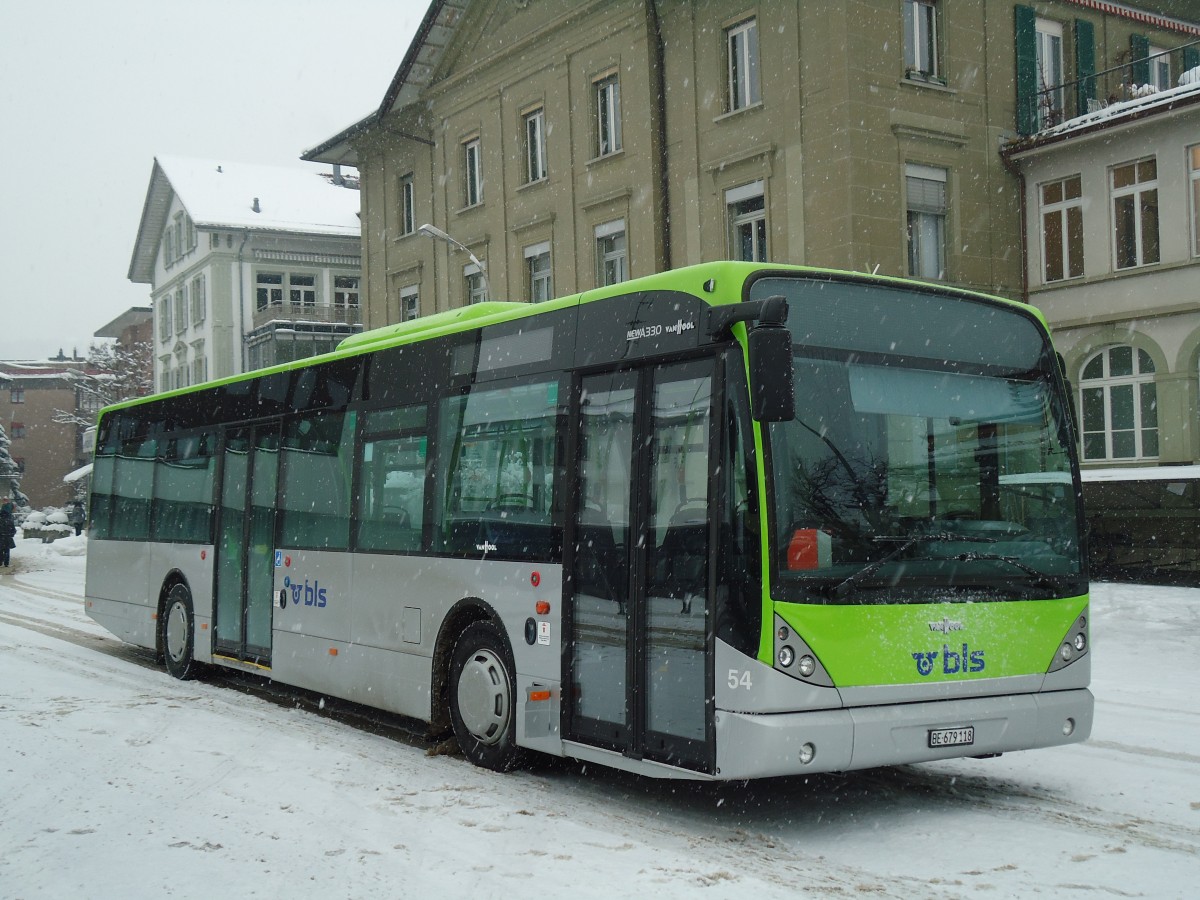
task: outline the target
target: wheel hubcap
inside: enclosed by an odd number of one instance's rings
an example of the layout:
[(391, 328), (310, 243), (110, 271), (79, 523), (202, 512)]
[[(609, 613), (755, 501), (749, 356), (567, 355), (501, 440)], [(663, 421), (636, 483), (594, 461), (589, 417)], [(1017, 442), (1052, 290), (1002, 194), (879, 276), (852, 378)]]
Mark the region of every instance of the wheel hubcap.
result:
[(172, 604), (168, 615), (166, 633), (166, 643), (167, 651), (173, 660), (178, 661), (182, 660), (186, 653), (188, 634), (187, 612), (184, 604), (177, 602)]
[(457, 687), (457, 694), (459, 713), (466, 728), (480, 743), (493, 744), (501, 740), (507, 730), (511, 712), (511, 692), (508, 677), (502, 661), (491, 650), (481, 649), (474, 653), (463, 668)]

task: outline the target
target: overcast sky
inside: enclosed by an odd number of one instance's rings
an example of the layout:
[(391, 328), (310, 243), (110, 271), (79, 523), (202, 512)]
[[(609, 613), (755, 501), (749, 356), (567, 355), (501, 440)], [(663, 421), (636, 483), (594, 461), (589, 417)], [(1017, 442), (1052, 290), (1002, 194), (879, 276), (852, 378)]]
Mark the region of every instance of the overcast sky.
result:
[(150, 305), (149, 285), (129, 283), (127, 273), (155, 155), (168, 155), (321, 169), (298, 160), (299, 155), (377, 108), (427, 7), (425, 0), (206, 0), (3, 0), (0, 21), (0, 332), (0, 359), (39, 359), (74, 350), (85, 355), (94, 333), (130, 307)]

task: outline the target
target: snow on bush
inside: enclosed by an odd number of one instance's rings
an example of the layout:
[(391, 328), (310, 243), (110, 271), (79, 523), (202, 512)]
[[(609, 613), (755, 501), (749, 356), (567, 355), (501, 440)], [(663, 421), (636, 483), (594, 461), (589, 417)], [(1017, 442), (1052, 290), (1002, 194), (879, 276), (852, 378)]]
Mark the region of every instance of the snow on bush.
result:
[(1196, 83), (1200, 83), (1200, 65), (1182, 73), (1177, 81), (1178, 86), (1182, 86)]

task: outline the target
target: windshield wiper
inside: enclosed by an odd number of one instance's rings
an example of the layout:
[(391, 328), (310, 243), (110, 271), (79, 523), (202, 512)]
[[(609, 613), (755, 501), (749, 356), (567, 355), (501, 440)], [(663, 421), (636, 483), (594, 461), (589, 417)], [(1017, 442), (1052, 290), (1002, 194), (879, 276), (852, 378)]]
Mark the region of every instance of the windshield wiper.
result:
[(966, 552), (949, 557), (953, 560), (966, 562), (979, 560), (984, 561), (998, 561), (1007, 563), (1030, 576), (1037, 584), (1052, 589), (1059, 588), (1059, 582), (1051, 576), (1044, 573), (1014, 557), (997, 554)]
[[(961, 542), (996, 543), (996, 538), (973, 535), (966, 535), (944, 532), (914, 534), (904, 538), (876, 537), (875, 541), (902, 540), (900, 546), (879, 559), (872, 562), (828, 590), (832, 599), (840, 600), (847, 596), (854, 585), (872, 574), (884, 565), (900, 556), (919, 543), (932, 542)], [(1002, 559), (1007, 557), (996, 557)]]

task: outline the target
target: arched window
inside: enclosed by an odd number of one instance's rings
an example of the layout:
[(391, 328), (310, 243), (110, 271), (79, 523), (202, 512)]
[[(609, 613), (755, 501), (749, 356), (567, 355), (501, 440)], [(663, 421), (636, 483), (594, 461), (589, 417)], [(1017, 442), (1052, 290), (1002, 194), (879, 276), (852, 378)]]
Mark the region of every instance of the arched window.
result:
[(1083, 366), (1080, 381), (1082, 451), (1084, 461), (1118, 460), (1157, 458), (1159, 451), (1156, 386), (1154, 380), (1155, 367), (1151, 357), (1143, 350), (1126, 345), (1107, 347), (1090, 357)]

